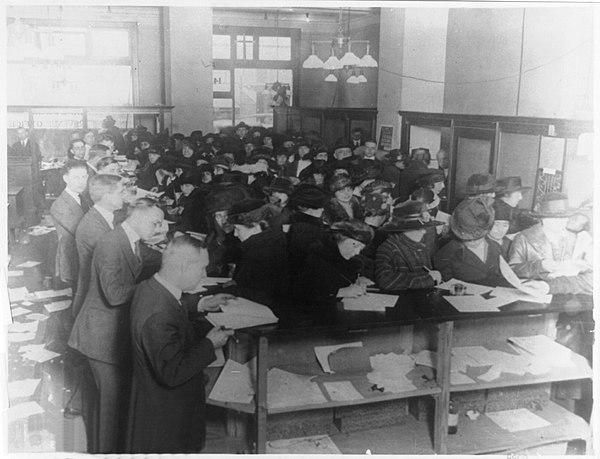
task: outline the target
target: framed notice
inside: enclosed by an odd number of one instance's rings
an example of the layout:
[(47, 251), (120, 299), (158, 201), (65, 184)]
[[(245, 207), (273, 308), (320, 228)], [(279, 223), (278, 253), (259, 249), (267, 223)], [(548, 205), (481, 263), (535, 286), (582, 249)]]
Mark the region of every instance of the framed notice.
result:
[(381, 125), (380, 128), (379, 133), (378, 150), (390, 151), (392, 148), (392, 144), (394, 129), (394, 127), (390, 125)]

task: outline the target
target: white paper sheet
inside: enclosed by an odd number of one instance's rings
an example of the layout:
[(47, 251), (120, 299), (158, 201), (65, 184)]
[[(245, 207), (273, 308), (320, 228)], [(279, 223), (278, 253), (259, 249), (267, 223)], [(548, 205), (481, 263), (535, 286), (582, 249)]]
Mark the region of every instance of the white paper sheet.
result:
[(208, 398), (216, 401), (247, 404), (251, 402), (255, 393), (254, 385), (256, 366), (256, 357), (245, 364), (242, 364), (230, 359), (225, 364)]
[(59, 290), (47, 290), (34, 292), (33, 295), (38, 299), (45, 299), (64, 296), (72, 296), (72, 289), (70, 288)]
[(18, 333), (33, 332), (33, 333), (37, 332), (38, 327), (39, 323), (38, 321), (30, 321), (32, 322), (13, 323), (8, 325), (8, 331), (11, 333)]
[(551, 302), (553, 296), (549, 294), (541, 296), (535, 296), (527, 294), (517, 289), (510, 288), (504, 287), (495, 287), (490, 294), (494, 297), (504, 298), (506, 300), (512, 302), (519, 301), (523, 301), (547, 304)]
[(37, 402), (32, 401), (24, 403), (9, 408), (8, 413), (8, 422), (13, 422), (34, 415), (44, 413), (43, 409)]
[(364, 398), (355, 388), (350, 381), (339, 381), (335, 382), (324, 382), (323, 384), (329, 395), (332, 401), (346, 401), (359, 400)]
[(385, 392), (397, 393), (416, 389), (415, 385), (408, 379), (406, 375), (415, 368), (415, 362), (411, 356), (392, 353), (386, 354), (379, 354), (370, 357), (371, 364), (374, 371), (367, 374), (367, 378), (372, 384), (376, 384), (379, 387), (384, 388)]
[(278, 322), (278, 319), (268, 307), (258, 303), (239, 297), (234, 300), (228, 301), (228, 304), (221, 307), (222, 312), (218, 313), (208, 313), (206, 317), (213, 325), (237, 330), (238, 329), (262, 325), (270, 324)]
[(331, 369), (329, 365), (328, 356), (339, 349), (347, 347), (362, 347), (364, 343), (360, 342), (349, 343), (336, 345), (324, 346), (316, 346), (314, 349), (316, 357), (324, 372), (329, 373), (334, 373)]
[(435, 369), (437, 366), (437, 353), (429, 350), (423, 350), (418, 353), (414, 355), (415, 361), (417, 365), (427, 366)]
[(35, 361), (39, 363), (42, 363), (50, 360), (60, 356), (61, 354), (42, 348), (43, 349), (38, 349), (32, 350), (23, 354), (23, 358)]
[(9, 342), (17, 343), (30, 341), (36, 338), (36, 334), (32, 332), (26, 332), (24, 333), (9, 333), (7, 338)]
[(40, 313), (32, 313), (25, 316), (28, 319), (38, 321), (44, 321), (48, 319), (48, 316), (44, 314)]
[(486, 412), (485, 415), (501, 428), (510, 432), (516, 432), (546, 427), (551, 425), (549, 422), (524, 408), (518, 408), (520, 409), (491, 412)]
[(11, 309), (12, 318), (17, 317), (18, 317), (25, 314), (31, 313), (31, 310), (22, 307), (18, 307)]
[(44, 308), (50, 313), (51, 313), (64, 310), (70, 307), (72, 300), (68, 299), (69, 300), (65, 300), (54, 302), (44, 304)]
[(452, 290), (452, 285), (457, 283), (461, 284), (467, 287), (466, 294), (469, 295), (481, 295), (490, 291), (494, 288), (493, 287), (485, 286), (477, 284), (470, 283), (453, 279), (447, 281), (437, 285), (436, 288), (447, 290)]
[(459, 372), (452, 371), (450, 375), (451, 386), (452, 385), (473, 384), (476, 382), (471, 378), (467, 375)]
[(485, 299), (478, 295), (473, 296), (444, 296), (444, 299), (448, 301), (451, 305), (459, 311), (467, 313), (472, 312), (491, 312), (498, 311), (500, 306), (510, 303), (509, 301), (499, 297), (495, 298)]
[(13, 400), (23, 398), (31, 397), (35, 392), (41, 381), (41, 379), (25, 379), (23, 380), (12, 381), (8, 383), (8, 388), (9, 400)]
[(573, 359), (574, 355), (571, 350), (553, 340), (547, 336), (543, 335), (533, 335), (535, 336), (515, 337), (508, 338), (509, 343), (515, 344), (517, 350), (534, 357), (531, 361), (532, 372), (541, 371), (539, 365), (552, 368), (567, 368), (577, 366)]
[(41, 262), (35, 261), (28, 261), (15, 266), (18, 268), (24, 269), (31, 268), (35, 267), (41, 264)]
[(385, 312), (386, 308), (394, 307), (398, 299), (398, 296), (373, 293), (368, 293), (357, 298), (344, 298), (343, 301), (344, 309), (350, 311), (374, 311)]
[(326, 455), (335, 454), (343, 454), (328, 435), (314, 435), (316, 436), (301, 437), (289, 439), (276, 440), (268, 441), (266, 447), (267, 454), (301, 454), (299, 455), (316, 454)]
[(20, 277), (24, 275), (24, 271), (18, 270), (20, 271), (15, 270), (13, 271), (9, 270), (7, 273), (8, 277)]
[(10, 302), (13, 303), (22, 301), (29, 297), (29, 293), (26, 287), (20, 287), (18, 288), (9, 288), (8, 290)]
[(269, 409), (282, 408), (319, 404), (325, 404), (327, 400), (321, 391), (317, 383), (311, 381), (314, 376), (299, 375), (276, 368), (273, 368), (268, 371), (267, 389), (267, 405)]

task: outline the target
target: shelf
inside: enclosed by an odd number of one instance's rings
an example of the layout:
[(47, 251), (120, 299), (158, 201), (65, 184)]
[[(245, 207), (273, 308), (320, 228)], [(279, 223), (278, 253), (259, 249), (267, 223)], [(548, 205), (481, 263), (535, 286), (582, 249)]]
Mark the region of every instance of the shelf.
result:
[(533, 413), (551, 423), (548, 427), (527, 430), (511, 433), (501, 428), (483, 414), (473, 421), (464, 415), (460, 417), (457, 434), (447, 436), (447, 448), (448, 454), (481, 454), (504, 453), (526, 449), (547, 444), (578, 439), (589, 439), (591, 431), (588, 424), (581, 418), (553, 402), (549, 401), (542, 410)]

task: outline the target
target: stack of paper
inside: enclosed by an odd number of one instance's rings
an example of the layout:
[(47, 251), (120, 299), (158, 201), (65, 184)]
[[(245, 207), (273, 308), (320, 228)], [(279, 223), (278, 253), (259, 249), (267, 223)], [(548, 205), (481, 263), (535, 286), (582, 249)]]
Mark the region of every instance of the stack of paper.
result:
[(231, 300), (226, 304), (221, 307), (222, 312), (218, 313), (211, 313), (207, 314), (207, 319), (214, 325), (236, 330), (239, 329), (262, 325), (275, 323), (279, 320), (268, 307), (251, 301), (244, 298), (238, 298)]
[(344, 298), (343, 301), (344, 309), (350, 311), (374, 311), (385, 312), (386, 308), (393, 308), (398, 300), (398, 296), (389, 295), (372, 293), (366, 293), (368, 294), (355, 298)]
[(72, 289), (70, 288), (59, 290), (47, 290), (34, 292), (33, 295), (36, 299), (46, 299), (65, 296), (72, 296)]
[(324, 372), (329, 373), (334, 373), (330, 367), (328, 358), (330, 354), (342, 348), (351, 347), (362, 347), (364, 343), (360, 342), (352, 342), (354, 343), (349, 343), (337, 345), (321, 346), (316, 346), (314, 349), (316, 357)]
[(268, 372), (267, 389), (267, 404), (269, 409), (320, 404), (326, 403), (327, 400), (316, 383), (311, 381), (314, 376), (305, 376), (292, 373), (277, 368), (273, 368)]
[(417, 365), (427, 366), (435, 369), (437, 365), (437, 353), (429, 350), (423, 350), (418, 353), (413, 355), (414, 360)]
[(495, 312), (499, 311), (499, 307), (512, 302), (501, 297), (486, 299), (479, 295), (475, 295), (473, 296), (444, 296), (444, 299), (449, 302), (452, 306), (460, 312), (470, 313), (475, 312)]
[(241, 364), (231, 359), (227, 360), (209, 396), (210, 400), (233, 403), (238, 403), (247, 404), (251, 402), (255, 393), (254, 385), (256, 370), (256, 357), (245, 364)]
[(407, 374), (414, 369), (415, 365), (413, 358), (411, 356), (392, 353), (386, 354), (378, 354), (370, 358), (373, 371), (368, 373), (367, 377), (370, 382), (384, 389), (386, 392), (397, 393), (417, 389), (409, 378), (408, 380)]
[(546, 427), (551, 425), (551, 423), (524, 408), (520, 408), (518, 409), (492, 412), (486, 412), (485, 415), (497, 425), (501, 428), (510, 432), (516, 432)]

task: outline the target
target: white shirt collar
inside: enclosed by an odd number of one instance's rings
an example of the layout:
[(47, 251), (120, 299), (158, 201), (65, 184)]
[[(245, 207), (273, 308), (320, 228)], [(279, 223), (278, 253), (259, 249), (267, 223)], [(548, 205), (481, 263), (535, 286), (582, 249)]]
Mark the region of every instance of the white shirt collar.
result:
[(124, 221), (121, 225), (126, 234), (127, 237), (130, 243), (132, 250), (134, 253), (136, 252), (135, 247), (136, 243), (140, 240), (139, 236), (135, 231), (127, 222), (128, 221)]
[(94, 207), (108, 223), (111, 229), (114, 229), (114, 214), (108, 210), (107, 210), (103, 208), (97, 204), (95, 204)]
[(366, 160), (375, 160), (375, 157), (368, 157), (364, 156), (363, 159)]
[(81, 200), (80, 195), (74, 192), (67, 187), (66, 186), (65, 190), (69, 195), (73, 197), (78, 204), (81, 205)]
[(158, 282), (168, 290), (173, 296), (177, 301), (180, 301), (182, 294), (182, 290), (170, 283), (159, 275), (157, 272), (154, 276), (157, 282)]

